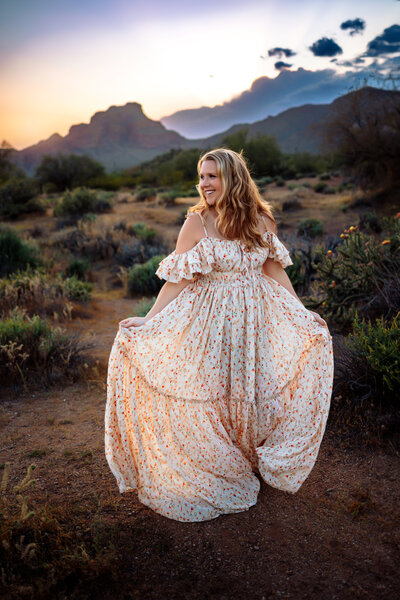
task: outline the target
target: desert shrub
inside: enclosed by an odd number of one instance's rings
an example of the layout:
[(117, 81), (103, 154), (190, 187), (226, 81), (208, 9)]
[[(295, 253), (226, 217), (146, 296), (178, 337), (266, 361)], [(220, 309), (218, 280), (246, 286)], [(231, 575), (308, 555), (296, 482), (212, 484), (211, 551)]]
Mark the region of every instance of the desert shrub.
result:
[(153, 257), (143, 264), (137, 264), (131, 267), (128, 272), (128, 291), (132, 294), (150, 294), (157, 293), (165, 282), (156, 277), (155, 273), (161, 260), (166, 256), (164, 255), (159, 255)]
[(121, 237), (117, 231), (107, 230), (109, 231), (100, 232), (96, 235), (90, 233), (83, 228), (79, 228), (67, 233), (58, 239), (56, 243), (58, 247), (64, 248), (76, 255), (84, 256), (93, 261), (111, 259), (118, 250), (121, 244)]
[[(36, 483), (35, 475), (36, 465), (30, 464), (23, 476), (16, 479), (8, 461), (3, 466), (1, 479), (0, 508), (0, 563), (2, 567), (1, 589), (4, 600), (19, 600), (31, 598), (76, 598), (107, 598), (111, 595), (122, 598), (127, 592), (122, 584), (120, 575), (123, 562), (121, 543), (130, 555), (137, 551), (137, 540), (135, 536), (127, 536), (114, 524), (109, 524), (104, 516), (109, 510), (109, 500), (100, 498), (98, 502), (84, 505), (80, 502), (71, 502), (70, 497), (65, 503), (38, 499), (35, 489)], [(83, 451), (76, 458), (84, 459)]]
[(196, 197), (199, 195), (197, 189), (194, 187), (190, 188), (192, 189), (186, 190), (181, 190), (179, 193), (179, 197), (185, 198), (190, 197)]
[(326, 183), (322, 182), (317, 182), (316, 184), (312, 186), (312, 189), (317, 193), (325, 193), (325, 192), (327, 188), (328, 187)]
[(285, 186), (285, 182), (283, 178), (280, 176), (278, 176), (274, 178), (275, 185), (279, 187), (281, 187)]
[(41, 316), (45, 315), (56, 316), (61, 319), (71, 316), (72, 308), (71, 301), (85, 302), (89, 300), (92, 290), (92, 284), (81, 282), (74, 277), (63, 279), (61, 275), (55, 277), (37, 270), (28, 269), (23, 272), (18, 272), (6, 278), (0, 279), (0, 314), (4, 315), (15, 306), (22, 308), (30, 315), (37, 314)]
[(320, 303), (327, 318), (338, 324), (351, 323), (357, 310), (361, 316), (368, 317), (388, 316), (393, 313), (394, 308), (393, 303), (399, 295), (398, 286), (400, 267), (400, 219), (391, 219), (386, 222), (386, 239), (378, 239), (372, 235), (368, 235), (359, 231), (357, 227), (353, 226), (340, 235), (341, 242), (337, 247), (335, 252), (329, 251), (322, 257), (318, 265), (318, 274), (321, 281), (321, 296)]
[(301, 209), (303, 207), (299, 199), (295, 197), (293, 198), (289, 198), (284, 201), (282, 205), (282, 211), (286, 211), (293, 210)]
[(373, 211), (368, 211), (363, 214), (361, 214), (359, 218), (359, 222), (358, 226), (361, 231), (380, 233), (382, 232), (382, 221)]
[(152, 242), (155, 238), (157, 234), (157, 231), (151, 228), (144, 224), (140, 223), (137, 223), (129, 227), (128, 231), (136, 237), (141, 240), (148, 242)]
[(331, 175), (328, 173), (323, 173), (319, 176), (319, 180), (322, 181), (326, 181), (331, 179)]
[(135, 192), (135, 200), (139, 202), (142, 202), (149, 199), (153, 198), (157, 195), (157, 191), (153, 188), (141, 188)]
[(43, 208), (38, 199), (35, 199), (39, 191), (35, 182), (27, 177), (19, 177), (8, 181), (0, 187), (0, 216), (4, 218), (11, 219), (15, 218), (23, 214), (31, 212), (42, 212)]
[(75, 276), (77, 279), (84, 280), (87, 270), (89, 266), (89, 260), (84, 258), (82, 259), (78, 258), (74, 258), (68, 265), (65, 271), (65, 276), (70, 277)]
[(181, 195), (175, 190), (169, 190), (171, 191), (162, 192), (158, 194), (158, 198), (161, 204), (162, 204), (167, 207), (171, 207), (175, 205), (175, 199)]
[(42, 319), (38, 316), (29, 317), (19, 309), (14, 309), (11, 315), (7, 318), (0, 320), (0, 374), (4, 383), (10, 383), (21, 378), (23, 382), (33, 377), (38, 381), (38, 377), (43, 377), (45, 382), (62, 378), (74, 380), (81, 376), (90, 360), (85, 354), (89, 346), (82, 343), (77, 336), (68, 335), (58, 328), (53, 329), (46, 320)]
[(398, 391), (400, 384), (400, 314), (399, 312), (390, 325), (381, 318), (372, 323), (356, 317), (353, 322), (353, 333), (346, 338), (341, 338), (335, 342), (335, 373), (331, 412), (334, 420), (346, 425), (348, 429), (361, 431), (365, 438), (377, 437), (378, 439), (399, 432), (400, 418), (400, 408), (398, 402)]
[(256, 180), (255, 181), (258, 186), (266, 186), (273, 182), (273, 177), (271, 176), (264, 176), (262, 177), (261, 177)]
[(72, 216), (80, 216), (88, 213), (107, 212), (112, 209), (112, 205), (109, 199), (104, 196), (100, 196), (96, 193), (86, 188), (76, 188), (73, 192), (69, 191), (66, 192), (60, 204), (55, 209), (54, 214), (59, 217)]
[(287, 186), (288, 189), (292, 191), (296, 189), (298, 187), (297, 184), (293, 183), (288, 183)]
[(63, 286), (67, 297), (68, 298), (73, 301), (80, 302), (88, 302), (90, 298), (93, 288), (91, 283), (82, 281), (76, 277), (72, 276), (64, 280)]
[(291, 248), (290, 254), (293, 264), (286, 268), (286, 271), (290, 279), (297, 294), (303, 296), (309, 294), (311, 286), (317, 275), (316, 261), (318, 261), (321, 252), (321, 248), (310, 243), (305, 247), (299, 247)]
[(35, 267), (41, 264), (39, 250), (34, 246), (23, 241), (14, 230), (3, 226), (0, 229), (0, 277), (6, 276), (18, 270), (22, 270), (29, 266)]
[(151, 298), (145, 298), (143, 297), (141, 301), (136, 304), (135, 309), (134, 311), (136, 316), (140, 316), (141, 317), (146, 316), (154, 304), (156, 300), (156, 299), (155, 295)]
[(52, 183), (58, 191), (62, 191), (80, 186), (88, 185), (92, 179), (105, 175), (104, 167), (98, 162), (86, 155), (77, 155), (73, 154), (65, 155), (60, 153), (56, 156), (44, 155), (39, 166), (37, 167), (35, 175), (40, 185)]
[(310, 183), (306, 181), (307, 182), (304, 182), (300, 185), (303, 187), (307, 188), (311, 188), (311, 184)]
[(336, 193), (336, 191), (335, 187), (331, 186), (327, 186), (324, 191), (325, 194), (332, 194)]
[(322, 234), (323, 230), (323, 225), (321, 221), (317, 219), (313, 218), (310, 218), (303, 220), (298, 224), (297, 228), (298, 234), (309, 238), (313, 238), (318, 236)]

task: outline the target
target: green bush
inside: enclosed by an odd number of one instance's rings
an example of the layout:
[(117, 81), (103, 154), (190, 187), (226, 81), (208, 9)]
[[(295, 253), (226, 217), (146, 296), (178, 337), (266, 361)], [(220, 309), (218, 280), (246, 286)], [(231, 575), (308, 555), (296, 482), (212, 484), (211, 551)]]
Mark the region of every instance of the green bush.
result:
[(59, 217), (70, 216), (77, 216), (84, 215), (88, 213), (107, 212), (112, 209), (112, 205), (109, 199), (104, 196), (100, 196), (96, 193), (86, 188), (76, 188), (73, 192), (69, 191), (66, 192), (60, 204), (55, 209), (54, 214)]
[(86, 272), (89, 266), (89, 260), (84, 258), (84, 259), (75, 258), (70, 262), (65, 271), (65, 276), (70, 277), (74, 276), (78, 279), (83, 280), (85, 279)]
[(129, 233), (131, 233), (137, 238), (151, 243), (157, 235), (157, 231), (151, 228), (144, 224), (140, 223), (136, 223), (129, 228)]
[(73, 275), (72, 277), (67, 278), (64, 282), (64, 287), (67, 298), (74, 301), (79, 302), (88, 302), (90, 298), (93, 289), (93, 285), (91, 283), (82, 281)]
[(336, 193), (336, 191), (335, 187), (331, 186), (327, 186), (324, 191), (325, 194), (332, 194)]
[(142, 298), (142, 299), (135, 307), (135, 315), (141, 317), (146, 316), (154, 304), (156, 300), (156, 299), (155, 295), (151, 298)]
[(23, 270), (29, 267), (36, 267), (42, 263), (39, 255), (39, 250), (34, 246), (22, 241), (16, 232), (7, 227), (1, 226), (0, 229), (0, 277), (6, 276), (18, 270)]
[(302, 235), (306, 237), (314, 238), (323, 233), (323, 225), (321, 221), (317, 219), (313, 218), (309, 218), (302, 221), (298, 224), (297, 228), (299, 235)]
[(351, 350), (358, 354), (368, 365), (373, 372), (376, 380), (375, 390), (375, 394), (379, 400), (383, 400), (389, 397), (393, 398), (397, 395), (400, 388), (400, 313), (398, 313), (389, 326), (382, 317), (373, 323), (360, 320), (357, 315), (353, 323), (353, 332), (348, 338), (347, 343)]
[(310, 287), (316, 277), (317, 271), (315, 261), (318, 260), (321, 250), (319, 247), (315, 247), (310, 242), (306, 248), (292, 248), (290, 253), (293, 264), (286, 268), (286, 271), (290, 279), (297, 294), (304, 296), (310, 292)]
[(53, 184), (57, 190), (62, 191), (90, 184), (91, 180), (105, 175), (105, 171), (103, 165), (86, 155), (77, 155), (73, 154), (65, 155), (60, 153), (56, 156), (44, 155), (39, 166), (36, 168), (36, 177), (38, 181), (42, 186), (49, 183)]
[(322, 182), (317, 182), (316, 184), (312, 186), (312, 189), (317, 193), (325, 193), (325, 192), (327, 188), (328, 187), (326, 183)]
[(319, 177), (320, 181), (326, 181), (331, 179), (331, 175), (328, 173), (322, 173)]
[(18, 177), (20, 178), (11, 179), (6, 183), (0, 187), (0, 216), (4, 218), (11, 219), (15, 218), (23, 214), (31, 212), (43, 212), (43, 208), (39, 200), (35, 199), (39, 191), (37, 186), (33, 180), (26, 177)]
[(171, 191), (162, 192), (158, 194), (158, 198), (162, 204), (163, 204), (167, 207), (171, 207), (175, 205), (175, 201), (178, 196), (180, 195), (177, 191), (173, 190), (169, 190)]
[(154, 198), (156, 196), (157, 192), (154, 188), (141, 188), (135, 192), (135, 200), (139, 202), (142, 202), (148, 199)]
[(85, 351), (90, 346), (81, 344), (77, 336), (69, 336), (57, 328), (53, 329), (46, 321), (37, 316), (27, 317), (20, 309), (15, 309), (9, 318), (0, 320), (0, 373), (3, 383), (10, 383), (22, 379), (22, 383), (34, 376), (36, 383), (42, 376), (47, 384), (51, 378), (56, 380), (61, 378), (76, 379), (84, 372), (84, 365), (88, 365), (89, 358), (85, 356)]
[(321, 296), (319, 304), (323, 309), (325, 316), (337, 324), (343, 325), (352, 321), (357, 310), (361, 316), (376, 317), (383, 315), (387, 317), (396, 310), (396, 306), (391, 304), (397, 297), (398, 275), (400, 271), (400, 219), (392, 219), (385, 222), (386, 232), (385, 239), (378, 239), (374, 236), (360, 232), (357, 227), (353, 226), (340, 235), (341, 241), (333, 253), (330, 249), (321, 259), (318, 265), (318, 275), (321, 282), (320, 288)]
[(164, 282), (157, 277), (155, 273), (161, 260), (166, 256), (162, 255), (159, 255), (153, 257), (143, 264), (137, 264), (131, 267), (128, 272), (128, 291), (132, 294), (151, 294), (156, 293), (160, 290), (164, 283)]
[(400, 314), (399, 312), (390, 325), (381, 318), (371, 323), (356, 317), (353, 322), (353, 333), (346, 338), (335, 337), (335, 372), (331, 411), (332, 420), (340, 425), (341, 430), (361, 434), (364, 442), (381, 443), (386, 437), (399, 444), (400, 410), (398, 399), (398, 392), (400, 383)]

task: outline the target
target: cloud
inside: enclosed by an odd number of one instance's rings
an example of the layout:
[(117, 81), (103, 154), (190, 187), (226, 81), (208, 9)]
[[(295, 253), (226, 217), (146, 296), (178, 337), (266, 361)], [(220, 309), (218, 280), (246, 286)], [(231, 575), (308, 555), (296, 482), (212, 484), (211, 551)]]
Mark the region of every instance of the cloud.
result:
[(329, 57), (333, 56), (344, 53), (342, 49), (333, 39), (324, 37), (318, 40), (312, 44), (309, 48), (314, 55), (314, 56), (325, 57)]
[(352, 36), (365, 30), (365, 26), (366, 24), (364, 20), (360, 18), (355, 18), (357, 19), (350, 20), (344, 21), (346, 22), (341, 23), (340, 28), (345, 31), (350, 30), (349, 32), (351, 36)]
[(400, 25), (395, 24), (383, 30), (385, 31), (382, 34), (376, 37), (368, 43), (367, 49), (363, 56), (374, 57), (385, 54), (390, 54), (400, 52)]
[(285, 62), (281, 61), (277, 61), (274, 65), (274, 66), (277, 70), (281, 70), (293, 66), (292, 64), (289, 64)]
[(355, 57), (354, 59), (348, 60), (339, 61), (335, 58), (330, 61), (331, 62), (335, 62), (337, 66), (342, 66), (352, 68), (363, 68), (363, 63), (365, 63), (364, 59), (360, 57)]
[(275, 47), (268, 50), (268, 56), (275, 56), (281, 59), (284, 55), (287, 59), (288, 58), (296, 55), (296, 52), (288, 48)]

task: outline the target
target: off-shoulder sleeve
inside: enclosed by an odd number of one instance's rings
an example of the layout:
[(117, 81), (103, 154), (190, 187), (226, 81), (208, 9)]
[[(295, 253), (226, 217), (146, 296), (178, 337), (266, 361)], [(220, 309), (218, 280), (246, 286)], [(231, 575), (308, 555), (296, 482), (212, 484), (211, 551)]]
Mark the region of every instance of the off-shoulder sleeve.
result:
[(196, 273), (206, 274), (213, 270), (214, 256), (211, 246), (206, 242), (207, 238), (203, 238), (198, 244), (186, 252), (177, 254), (175, 250), (161, 261), (157, 270), (156, 274), (160, 279), (164, 279), (171, 282), (176, 283), (184, 279), (192, 279)]
[(268, 257), (281, 264), (283, 268), (285, 268), (293, 264), (289, 252), (282, 242), (278, 238), (273, 232), (269, 232), (269, 242), (270, 248)]

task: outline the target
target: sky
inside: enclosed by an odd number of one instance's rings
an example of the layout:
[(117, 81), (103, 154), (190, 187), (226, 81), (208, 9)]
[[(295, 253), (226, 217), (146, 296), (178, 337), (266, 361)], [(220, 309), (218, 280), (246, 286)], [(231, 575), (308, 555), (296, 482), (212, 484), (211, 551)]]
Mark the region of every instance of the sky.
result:
[[(330, 3), (325, 0), (221, 0), (195, 2), (180, 0), (0, 0), (0, 140), (7, 140), (14, 148), (21, 149), (57, 133), (66, 135), (71, 125), (89, 121), (92, 115), (113, 105), (123, 105), (128, 102), (140, 102), (147, 117), (157, 120), (179, 110), (221, 104), (249, 89), (255, 79), (265, 76), (276, 79), (282, 69), (319, 71), (329, 68), (340, 74), (351, 71), (360, 75), (372, 65), (388, 72), (399, 65), (400, 45), (397, 41), (399, 31), (392, 28), (400, 23), (400, 0), (339, 0)], [(381, 44), (394, 41), (387, 53)], [(367, 46), (374, 40), (375, 46)]]

